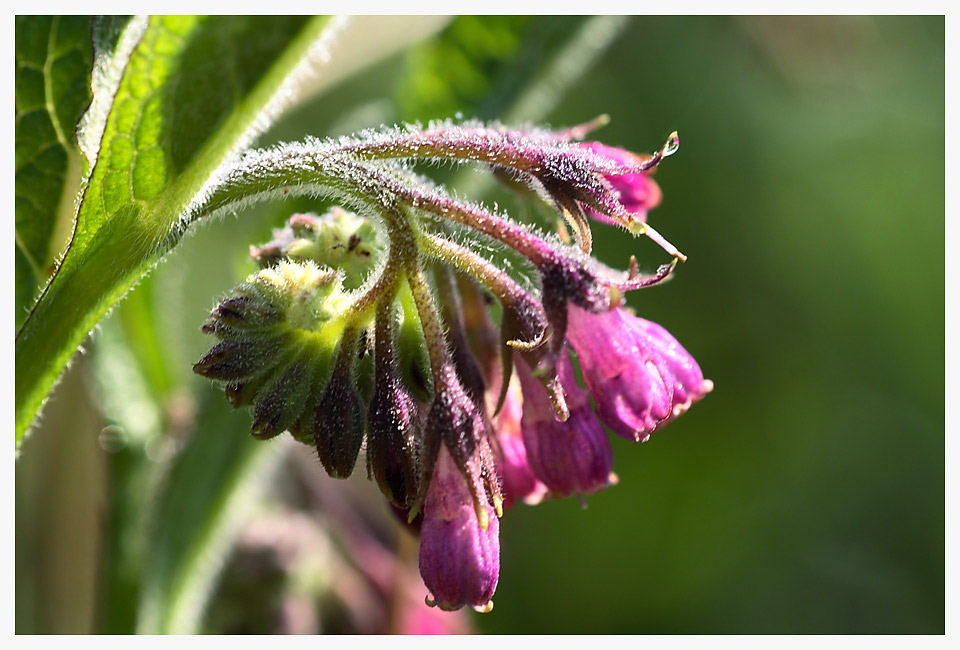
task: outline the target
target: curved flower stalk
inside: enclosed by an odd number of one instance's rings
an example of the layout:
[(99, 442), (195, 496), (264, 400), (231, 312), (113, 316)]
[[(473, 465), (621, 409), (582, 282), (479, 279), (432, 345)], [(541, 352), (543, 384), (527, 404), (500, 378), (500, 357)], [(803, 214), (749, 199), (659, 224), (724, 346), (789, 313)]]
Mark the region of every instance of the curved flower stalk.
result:
[[(350, 476), (363, 449), (368, 474), (388, 500), (421, 530), (420, 567), (431, 605), (450, 610), (466, 606), (489, 611), (499, 572), (499, 519), (515, 502), (596, 492), (613, 483), (611, 448), (603, 424), (625, 438), (642, 442), (712, 389), (692, 357), (661, 327), (625, 312), (622, 295), (666, 280), (683, 255), (646, 223), (647, 212), (659, 202), (659, 189), (647, 175), (678, 146), (675, 134), (653, 155), (641, 156), (596, 143), (578, 143), (592, 124), (558, 132), (445, 122), (323, 142), (313, 141), (245, 154), (205, 195), (212, 215), (253, 201), (298, 194), (333, 197), (345, 205), (321, 216), (293, 215), (268, 243), (250, 249), (261, 269), (220, 302), (203, 327), (220, 341), (193, 367), (196, 372), (223, 383), (227, 397), (236, 407), (253, 406), (252, 434), (265, 439), (286, 432), (314, 447), (327, 473), (340, 479)], [(412, 160), (439, 159), (482, 164), (533, 187), (575, 231), (576, 245), (450, 195), (410, 169)], [(644, 276), (633, 257), (626, 272), (613, 270), (592, 259), (589, 217), (653, 238), (675, 259)], [(529, 264), (533, 279), (516, 277), (487, 256), (498, 247), (510, 249)], [(569, 349), (576, 351), (587, 389), (578, 385)], [(497, 302), (499, 319), (488, 313)]]

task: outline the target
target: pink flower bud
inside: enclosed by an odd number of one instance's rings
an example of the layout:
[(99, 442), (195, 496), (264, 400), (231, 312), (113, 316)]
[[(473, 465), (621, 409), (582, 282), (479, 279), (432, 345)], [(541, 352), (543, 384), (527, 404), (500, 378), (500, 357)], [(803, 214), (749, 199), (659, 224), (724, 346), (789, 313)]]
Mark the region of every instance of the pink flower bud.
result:
[(529, 464), (535, 475), (556, 496), (595, 492), (609, 485), (612, 466), (612, 451), (604, 429), (592, 411), (588, 394), (578, 386), (569, 357), (564, 352), (557, 363), (558, 376), (566, 394), (570, 415), (566, 421), (559, 421), (543, 384), (533, 377), (529, 369), (521, 359), (516, 362), (523, 392), (523, 415), (521, 421), (522, 434)]
[(523, 410), (521, 393), (517, 382), (513, 382), (507, 391), (502, 408), (493, 423), (499, 445), (498, 469), (502, 479), (502, 489), (504, 501), (503, 507), (505, 511), (519, 501), (534, 503), (538, 502), (546, 491), (546, 487), (535, 476), (529, 464), (521, 430), (521, 419)]
[(430, 593), (427, 603), (445, 610), (455, 610), (467, 605), (482, 611), (489, 611), (499, 575), (499, 520), (492, 506), (482, 504), (487, 510), (487, 527), (483, 528), (477, 516), (473, 495), (464, 476), (446, 448), (442, 445), (428, 490), (423, 513), (420, 547), (420, 573)]
[[(618, 194), (619, 201), (627, 211), (633, 214), (641, 221), (645, 221), (647, 212), (660, 204), (662, 197), (660, 188), (647, 172), (617, 175), (607, 174), (603, 176)], [(618, 164), (638, 165), (649, 159), (649, 156), (641, 156), (620, 148), (608, 146), (598, 142), (589, 142), (579, 145), (597, 154), (606, 157)], [(606, 224), (617, 225), (613, 219), (586, 205), (585, 210), (593, 219)]]
[(619, 308), (594, 315), (575, 306), (569, 305), (567, 339), (577, 352), (586, 385), (596, 400), (597, 414), (603, 422), (621, 437), (639, 442), (645, 441), (653, 431), (678, 415), (712, 389), (712, 382), (705, 380), (696, 362), (665, 329), (654, 323), (638, 318)]

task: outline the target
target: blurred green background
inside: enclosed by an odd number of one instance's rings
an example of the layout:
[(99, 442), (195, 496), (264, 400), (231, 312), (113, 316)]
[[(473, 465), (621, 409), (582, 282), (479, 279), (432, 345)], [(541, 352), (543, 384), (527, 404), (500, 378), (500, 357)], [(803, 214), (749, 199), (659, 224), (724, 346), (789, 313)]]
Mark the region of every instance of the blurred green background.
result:
[[(570, 126), (607, 112), (613, 121), (591, 137), (639, 152), (655, 151), (677, 129), (682, 147), (656, 173), (665, 198), (649, 221), (690, 257), (667, 285), (629, 295), (639, 315), (664, 325), (697, 359), (716, 391), (642, 447), (613, 439), (618, 485), (580, 504), (574, 499), (514, 508), (501, 523), (502, 570), (493, 613), (471, 617), (475, 630), (493, 633), (944, 633), (944, 599), (944, 364), (944, 19), (940, 17), (656, 17), (623, 19), (465, 17), (401, 55), (388, 58), (285, 115), (260, 143), (346, 133), (384, 123), (453, 115)], [(211, 622), (223, 615), (216, 568), (230, 547), (229, 526), (206, 522), (205, 511), (235, 523), (270, 509), (272, 483), (257, 479), (274, 460), (248, 437), (249, 414), (231, 411), (215, 388), (189, 372), (209, 344), (198, 329), (215, 299), (253, 270), (245, 246), (261, 242), (295, 209), (320, 208), (304, 202), (265, 207), (203, 228), (183, 244), (109, 316), (57, 391), (41, 427), (25, 444), (17, 468), (17, 631), (148, 631), (144, 617), (193, 617), (198, 631), (230, 631)], [(594, 228), (595, 254), (620, 269), (633, 253), (648, 270), (667, 260), (657, 246), (603, 226)], [(472, 174), (440, 169), (441, 179), (511, 207), (509, 197)], [(158, 615), (151, 594), (181, 590), (180, 610)], [(209, 618), (189, 608), (213, 592)], [(125, 442), (107, 455), (115, 431)], [(230, 497), (255, 485), (257, 497)]]

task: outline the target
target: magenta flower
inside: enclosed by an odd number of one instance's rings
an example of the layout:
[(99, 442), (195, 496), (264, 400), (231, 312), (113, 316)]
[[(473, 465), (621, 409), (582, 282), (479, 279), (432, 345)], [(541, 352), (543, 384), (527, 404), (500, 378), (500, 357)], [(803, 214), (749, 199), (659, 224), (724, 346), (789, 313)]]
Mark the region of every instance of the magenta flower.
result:
[(577, 352), (587, 387), (596, 400), (597, 416), (621, 437), (639, 442), (647, 440), (652, 432), (683, 412), (693, 403), (712, 389), (712, 382), (705, 380), (697, 363), (667, 331), (655, 323), (633, 316), (620, 307), (604, 313), (592, 314), (571, 304), (568, 310), (567, 339)]
[(499, 519), (491, 506), (484, 504), (488, 511), (486, 530), (481, 526), (476, 513), (472, 494), (462, 473), (445, 447), (441, 447), (426, 498), (420, 535), (420, 572), (431, 595), (427, 600), (428, 604), (446, 610), (455, 610), (468, 605), (480, 611), (489, 611), (499, 575)]
[[(640, 221), (646, 221), (646, 213), (660, 204), (662, 197), (660, 188), (647, 172), (617, 175), (609, 174), (602, 176), (612, 187), (617, 194), (619, 202)], [(624, 149), (608, 146), (598, 142), (590, 142), (579, 145), (597, 154), (606, 157), (618, 164), (629, 165), (638, 165), (648, 160), (650, 156), (640, 156)], [(608, 216), (586, 205), (585, 210), (593, 219), (606, 224), (616, 225), (615, 221)]]
[(558, 375), (567, 399), (569, 418), (565, 421), (558, 420), (551, 401), (542, 383), (533, 377), (529, 369), (521, 359), (516, 364), (524, 396), (521, 426), (529, 464), (534, 474), (550, 491), (554, 497), (596, 492), (609, 485), (612, 466), (612, 450), (602, 425), (592, 411), (588, 393), (578, 386), (569, 357), (564, 352), (557, 364)]
[(523, 409), (521, 393), (518, 384), (514, 381), (507, 392), (503, 406), (493, 423), (499, 445), (498, 468), (501, 477), (504, 502), (503, 507), (505, 512), (520, 500), (533, 505), (542, 499), (548, 489), (537, 478), (530, 466), (522, 435), (521, 420)]

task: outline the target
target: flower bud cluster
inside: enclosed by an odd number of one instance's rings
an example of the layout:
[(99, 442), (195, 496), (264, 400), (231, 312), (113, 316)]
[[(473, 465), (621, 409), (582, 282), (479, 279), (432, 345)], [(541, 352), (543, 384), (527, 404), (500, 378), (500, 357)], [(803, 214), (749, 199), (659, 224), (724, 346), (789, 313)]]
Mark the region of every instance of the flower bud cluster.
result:
[[(660, 190), (649, 174), (678, 146), (675, 133), (661, 150), (647, 157), (597, 143), (574, 143), (589, 130), (584, 126), (559, 132), (446, 122), (276, 151), (253, 152), (231, 178), (275, 191), (287, 178), (292, 192), (327, 192), (360, 209), (360, 215), (336, 207), (323, 216), (295, 215), (267, 243), (250, 249), (260, 269), (216, 305), (202, 329), (219, 340), (193, 370), (222, 384), (232, 405), (253, 408), (252, 435), (264, 439), (286, 432), (314, 448), (329, 475), (340, 478), (350, 476), (363, 449), (368, 475), (395, 508), (420, 527), (420, 571), (429, 592), (427, 603), (451, 610), (466, 606), (489, 611), (499, 575), (499, 519), (516, 502), (594, 493), (614, 483), (612, 451), (604, 426), (626, 439), (643, 442), (712, 389), (692, 357), (660, 326), (635, 316), (622, 307), (623, 293), (662, 282), (684, 256), (647, 224), (647, 212), (660, 202)], [(515, 183), (531, 186), (573, 230), (574, 245), (447, 194), (411, 171), (410, 162), (425, 159), (480, 163)], [(643, 276), (634, 258), (622, 273), (591, 259), (590, 218), (650, 237), (676, 259)], [(512, 249), (535, 269), (534, 283), (515, 276), (486, 256), (496, 246)], [(585, 386), (579, 384), (570, 353), (575, 352)]]

